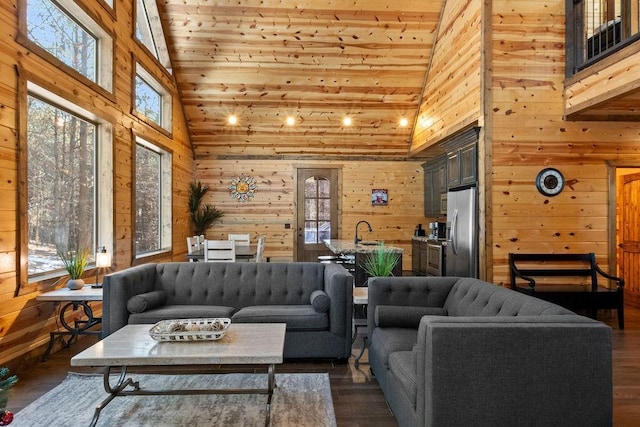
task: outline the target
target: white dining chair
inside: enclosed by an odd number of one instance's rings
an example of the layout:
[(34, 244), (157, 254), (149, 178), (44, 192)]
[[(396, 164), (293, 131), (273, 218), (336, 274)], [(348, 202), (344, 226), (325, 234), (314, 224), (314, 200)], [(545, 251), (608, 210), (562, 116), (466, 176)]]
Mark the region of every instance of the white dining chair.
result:
[(255, 262), (264, 262), (264, 256), (265, 240), (265, 236), (260, 236), (257, 241), (257, 247), (256, 251)]
[(236, 245), (245, 246), (249, 246), (250, 244), (250, 234), (228, 234), (228, 240), (234, 241)]
[(196, 237), (198, 237), (199, 248), (200, 250), (204, 250), (205, 244), (205, 236), (206, 235), (202, 234)]
[[(198, 240), (195, 235), (192, 237), (188, 237), (186, 238), (187, 242), (187, 248), (188, 254), (191, 254), (196, 251), (200, 249), (199, 246)], [(189, 262), (194, 262), (194, 260), (190, 258)]]
[(204, 262), (235, 262), (235, 245), (233, 240), (205, 240), (204, 257)]

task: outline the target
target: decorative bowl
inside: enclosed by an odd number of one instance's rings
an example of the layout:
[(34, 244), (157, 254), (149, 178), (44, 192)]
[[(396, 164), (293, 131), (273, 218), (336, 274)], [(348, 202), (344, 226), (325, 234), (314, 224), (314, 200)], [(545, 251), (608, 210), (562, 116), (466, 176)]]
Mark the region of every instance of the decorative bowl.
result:
[(203, 318), (201, 319), (180, 319), (164, 320), (157, 323), (150, 328), (149, 333), (152, 338), (159, 341), (182, 342), (219, 340), (224, 336), (231, 322), (230, 318)]

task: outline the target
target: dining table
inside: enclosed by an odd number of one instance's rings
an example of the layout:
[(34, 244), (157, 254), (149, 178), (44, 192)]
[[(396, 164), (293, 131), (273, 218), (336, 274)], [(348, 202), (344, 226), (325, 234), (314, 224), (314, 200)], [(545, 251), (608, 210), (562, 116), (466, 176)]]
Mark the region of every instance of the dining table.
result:
[[(253, 258), (255, 258), (257, 250), (257, 245), (235, 245), (235, 255), (237, 261), (247, 261)], [(199, 261), (204, 261), (204, 249), (194, 250), (192, 253), (187, 253), (186, 257), (188, 260)]]

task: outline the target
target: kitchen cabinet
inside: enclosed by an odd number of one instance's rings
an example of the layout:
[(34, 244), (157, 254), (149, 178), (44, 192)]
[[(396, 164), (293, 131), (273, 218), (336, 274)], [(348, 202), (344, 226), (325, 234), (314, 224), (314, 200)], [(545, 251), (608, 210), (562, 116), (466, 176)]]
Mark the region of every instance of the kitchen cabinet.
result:
[(446, 193), (447, 189), (447, 159), (444, 155), (423, 164), (424, 174), (424, 216), (438, 216), (443, 214), (441, 203), (442, 195)]
[(476, 183), (477, 178), (477, 166), (476, 143), (473, 142), (448, 153), (448, 180), (447, 185), (448, 189)]
[(412, 271), (414, 276), (439, 276), (443, 275), (444, 262), (442, 242), (440, 242), (418, 239), (412, 239)]

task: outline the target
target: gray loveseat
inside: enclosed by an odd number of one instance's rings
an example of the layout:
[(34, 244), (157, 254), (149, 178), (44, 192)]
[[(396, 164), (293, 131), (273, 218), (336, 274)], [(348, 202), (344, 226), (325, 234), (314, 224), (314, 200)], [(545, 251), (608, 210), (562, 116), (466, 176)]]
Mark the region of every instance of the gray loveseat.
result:
[(612, 361), (611, 328), (601, 323), (573, 313), (557, 305), (476, 279), (448, 277), (391, 277), (371, 279), (369, 283), (367, 327), (370, 340), (369, 355), (370, 365), (400, 426), (491, 426), (608, 426), (612, 424)]
[(314, 263), (183, 263), (144, 264), (108, 275), (104, 278), (103, 321), (103, 337), (128, 324), (151, 324), (168, 319), (228, 317), (235, 323), (269, 322), (286, 324), (284, 358), (349, 358), (351, 351), (352, 298), (352, 277), (341, 265)]

